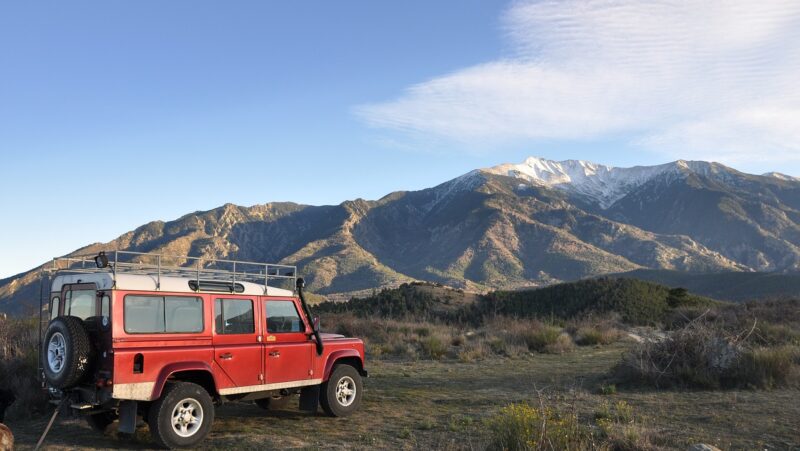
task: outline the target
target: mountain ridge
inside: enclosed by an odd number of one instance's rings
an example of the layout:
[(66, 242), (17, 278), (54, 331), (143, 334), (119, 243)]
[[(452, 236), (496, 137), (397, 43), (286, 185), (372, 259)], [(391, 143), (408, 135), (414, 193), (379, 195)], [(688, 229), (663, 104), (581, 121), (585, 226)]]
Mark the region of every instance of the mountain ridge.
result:
[[(651, 269), (697, 272), (742, 271), (794, 271), (800, 268), (800, 181), (769, 176), (746, 174), (717, 163), (679, 161), (651, 167), (615, 168), (572, 159), (567, 165), (533, 157), (522, 163), (530, 173), (508, 164), (472, 171), (428, 189), (390, 193), (378, 200), (354, 199), (337, 205), (311, 206), (288, 202), (276, 202), (245, 207), (229, 204), (210, 210), (190, 213), (171, 221), (152, 221), (105, 243), (94, 243), (75, 252), (90, 253), (110, 249), (297, 264), (310, 289), (323, 295), (339, 295), (417, 280), (431, 281), (474, 291), (533, 287), (605, 274)], [(0, 281), (0, 311), (17, 312), (32, 304), (34, 271)]]

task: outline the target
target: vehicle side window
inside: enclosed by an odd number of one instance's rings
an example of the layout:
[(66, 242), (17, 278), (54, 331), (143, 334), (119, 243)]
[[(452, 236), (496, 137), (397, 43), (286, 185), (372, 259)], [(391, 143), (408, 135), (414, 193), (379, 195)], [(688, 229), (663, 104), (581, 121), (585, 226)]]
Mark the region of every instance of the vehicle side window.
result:
[(161, 296), (137, 296), (131, 295), (124, 298), (124, 326), (126, 333), (197, 333), (203, 331), (203, 306), (202, 299), (197, 297)]
[(66, 292), (65, 307), (64, 316), (74, 316), (84, 320), (88, 318), (96, 315), (96, 292), (93, 290), (71, 290)]
[(215, 316), (216, 330), (217, 334), (252, 334), (255, 330), (254, 321), (253, 302), (250, 300), (234, 299), (215, 299)]
[(272, 333), (303, 332), (302, 322), (293, 301), (266, 301), (267, 332)]
[(56, 318), (59, 314), (60, 304), (60, 298), (58, 297), (54, 297), (52, 301), (51, 306), (50, 318), (51, 320)]
[(110, 313), (110, 299), (108, 295), (103, 295), (102, 299), (101, 300), (101, 316), (104, 317), (108, 318)]

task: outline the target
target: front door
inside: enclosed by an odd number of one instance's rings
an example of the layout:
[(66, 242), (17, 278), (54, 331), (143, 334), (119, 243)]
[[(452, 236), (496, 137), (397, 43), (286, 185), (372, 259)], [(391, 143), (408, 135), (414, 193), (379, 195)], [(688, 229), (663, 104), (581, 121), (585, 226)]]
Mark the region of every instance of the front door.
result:
[(259, 340), (260, 335), (255, 323), (255, 309), (256, 305), (252, 299), (241, 299), (216, 298), (214, 302), (215, 328), (213, 339), (216, 363), (233, 383), (233, 387), (245, 387), (263, 384), (262, 361), (262, 346)]
[(266, 383), (269, 384), (302, 381), (314, 378), (311, 372), (312, 351), (313, 345), (306, 333), (306, 326), (299, 315), (296, 303), (292, 300), (281, 300), (265, 299), (264, 304), (265, 324), (264, 355)]

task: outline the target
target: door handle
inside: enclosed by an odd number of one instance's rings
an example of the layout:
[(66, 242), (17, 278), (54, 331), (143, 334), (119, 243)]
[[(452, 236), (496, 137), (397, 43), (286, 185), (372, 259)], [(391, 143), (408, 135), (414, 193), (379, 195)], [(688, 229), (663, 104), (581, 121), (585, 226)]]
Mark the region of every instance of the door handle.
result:
[(276, 350), (274, 351), (269, 352), (269, 356), (272, 357), (279, 357), (280, 355), (280, 351)]
[(224, 353), (219, 356), (219, 358), (225, 360), (229, 360), (233, 358), (233, 357), (232, 353)]

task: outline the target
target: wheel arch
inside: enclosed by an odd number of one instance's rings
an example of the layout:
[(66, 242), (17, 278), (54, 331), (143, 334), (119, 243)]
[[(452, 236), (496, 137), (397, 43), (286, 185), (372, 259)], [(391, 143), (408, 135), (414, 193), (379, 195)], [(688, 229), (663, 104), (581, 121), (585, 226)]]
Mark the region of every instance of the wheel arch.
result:
[(218, 397), (217, 384), (210, 366), (203, 362), (178, 362), (164, 366), (160, 372), (155, 384), (151, 398), (154, 400), (160, 398), (166, 383), (170, 380), (176, 380), (194, 383), (204, 388), (212, 398)]
[(329, 379), (334, 367), (338, 364), (347, 364), (353, 366), (362, 376), (366, 377), (367, 373), (364, 369), (363, 360), (362, 356), (354, 349), (347, 349), (343, 350), (338, 350), (331, 353), (327, 359), (326, 362), (323, 374), (323, 381), (327, 381)]

